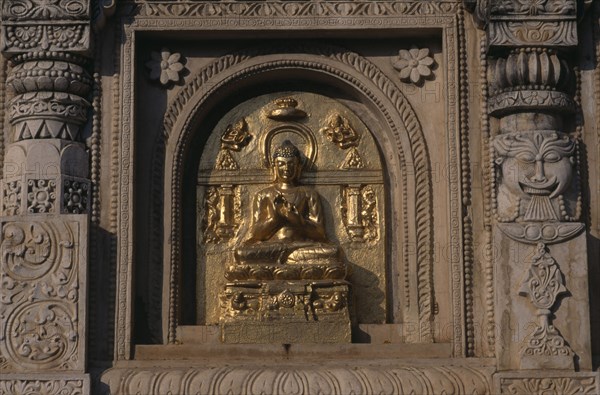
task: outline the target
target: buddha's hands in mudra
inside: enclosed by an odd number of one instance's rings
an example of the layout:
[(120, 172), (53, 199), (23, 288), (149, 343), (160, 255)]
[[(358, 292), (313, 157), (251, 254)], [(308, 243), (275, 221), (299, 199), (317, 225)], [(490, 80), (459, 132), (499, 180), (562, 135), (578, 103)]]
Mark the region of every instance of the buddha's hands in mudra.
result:
[(304, 220), (298, 211), (295, 205), (287, 200), (283, 195), (279, 195), (273, 200), (274, 210), (276, 216), (295, 226), (300, 226), (304, 225)]

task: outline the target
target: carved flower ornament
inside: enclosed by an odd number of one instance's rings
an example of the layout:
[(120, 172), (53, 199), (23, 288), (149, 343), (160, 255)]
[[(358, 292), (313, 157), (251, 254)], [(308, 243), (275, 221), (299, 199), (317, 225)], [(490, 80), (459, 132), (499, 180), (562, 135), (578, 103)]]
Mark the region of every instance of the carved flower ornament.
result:
[(181, 59), (181, 54), (177, 53), (172, 53), (167, 49), (164, 48), (159, 52), (152, 51), (151, 56), (151, 60), (146, 63), (146, 65), (150, 70), (150, 79), (160, 81), (161, 85), (165, 86), (171, 82), (178, 82), (184, 67), (180, 61)]
[(392, 63), (394, 68), (400, 72), (400, 79), (406, 82), (411, 82), (415, 84), (419, 84), (424, 79), (433, 75), (431, 69), (435, 62), (433, 58), (429, 54), (429, 48), (424, 48), (420, 49), (413, 47), (409, 50), (400, 50), (398, 56), (393, 58)]

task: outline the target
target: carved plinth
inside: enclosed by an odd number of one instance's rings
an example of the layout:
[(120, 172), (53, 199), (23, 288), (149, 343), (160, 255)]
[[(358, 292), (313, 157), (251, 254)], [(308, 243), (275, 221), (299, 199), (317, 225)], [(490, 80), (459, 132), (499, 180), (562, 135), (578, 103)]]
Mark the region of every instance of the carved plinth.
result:
[(221, 333), (222, 341), (228, 343), (349, 343), (351, 339), (350, 317), (348, 304), (349, 298), (349, 283), (342, 280), (295, 280), (287, 281), (275, 280), (271, 281), (241, 281), (227, 284), (221, 295)]

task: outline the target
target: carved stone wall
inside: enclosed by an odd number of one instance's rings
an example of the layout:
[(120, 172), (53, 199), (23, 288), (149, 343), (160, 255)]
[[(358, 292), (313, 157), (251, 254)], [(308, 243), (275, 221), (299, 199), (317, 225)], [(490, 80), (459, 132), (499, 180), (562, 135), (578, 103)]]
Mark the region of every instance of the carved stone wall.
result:
[(479, 3), (479, 14), (487, 23), (487, 74), (489, 94), (488, 112), (494, 119), (490, 137), (491, 205), (493, 216), (493, 245), (496, 250), (496, 320), (501, 336), (496, 339), (500, 369), (556, 369), (591, 368), (588, 301), (586, 245), (583, 218), (581, 143), (581, 126), (574, 114), (580, 111), (579, 69), (567, 55), (577, 46), (576, 15), (577, 3), (566, 2), (541, 2), (529, 7), (519, 2)]
[(88, 215), (91, 197), (87, 154), (82, 135), (90, 107), (89, 96), (93, 82), (87, 70), (87, 55), (90, 48), (90, 3), (78, 0), (57, 2), (28, 1), (5, 1), (2, 5), (2, 51), (9, 60), (5, 87), (7, 94), (2, 117), (9, 120), (3, 130), (3, 178), (0, 185), (2, 199), (0, 215), (0, 260), (1, 304), (0, 345), (0, 393), (84, 393), (90, 390), (87, 372), (87, 287)]
[[(600, 4), (570, 0), (363, 1), (359, 0), (296, 1), (46, 0), (4, 0), (0, 5), (0, 159), (0, 394), (352, 393), (600, 394), (600, 287)], [(328, 237), (341, 245), (354, 272), (349, 275), (348, 314), (352, 334), (329, 333), (321, 338), (343, 337), (352, 344), (222, 344), (219, 335), (219, 293), (233, 306), (237, 296), (222, 290), (248, 286), (225, 276), (227, 257), (247, 231), (250, 197), (270, 183), (265, 164), (251, 161), (263, 155), (267, 105), (290, 94), (296, 95), (308, 119), (320, 118), (319, 125), (297, 123), (319, 134), (316, 162), (301, 181), (318, 190), (325, 204)], [(326, 310), (340, 300), (331, 295), (314, 303)], [(266, 336), (275, 328), (266, 321), (256, 333)], [(291, 293), (282, 292), (276, 303), (289, 303)]]

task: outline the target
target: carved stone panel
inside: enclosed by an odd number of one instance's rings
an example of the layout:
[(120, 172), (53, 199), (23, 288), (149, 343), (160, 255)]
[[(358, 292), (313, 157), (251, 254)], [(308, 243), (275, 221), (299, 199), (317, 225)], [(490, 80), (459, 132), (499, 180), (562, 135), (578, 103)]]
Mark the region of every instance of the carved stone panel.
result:
[(66, 216), (60, 219), (43, 218), (31, 219), (4, 216), (0, 225), (1, 242), (0, 247), (1, 316), (0, 325), (0, 348), (2, 352), (0, 367), (7, 372), (26, 372), (32, 369), (52, 371), (71, 371), (84, 372), (86, 305), (86, 250), (83, 246), (87, 236), (87, 219), (83, 216)]
[(591, 365), (589, 326), (581, 324), (587, 320), (588, 312), (587, 269), (579, 265), (586, 253), (585, 235), (581, 234), (561, 243), (548, 246), (541, 243), (537, 245), (523, 244), (499, 232), (494, 237), (494, 243), (498, 256), (503, 258), (496, 270), (496, 283), (497, 349), (504, 350), (498, 356), (500, 369), (572, 369), (576, 367), (583, 369), (589, 369)]

